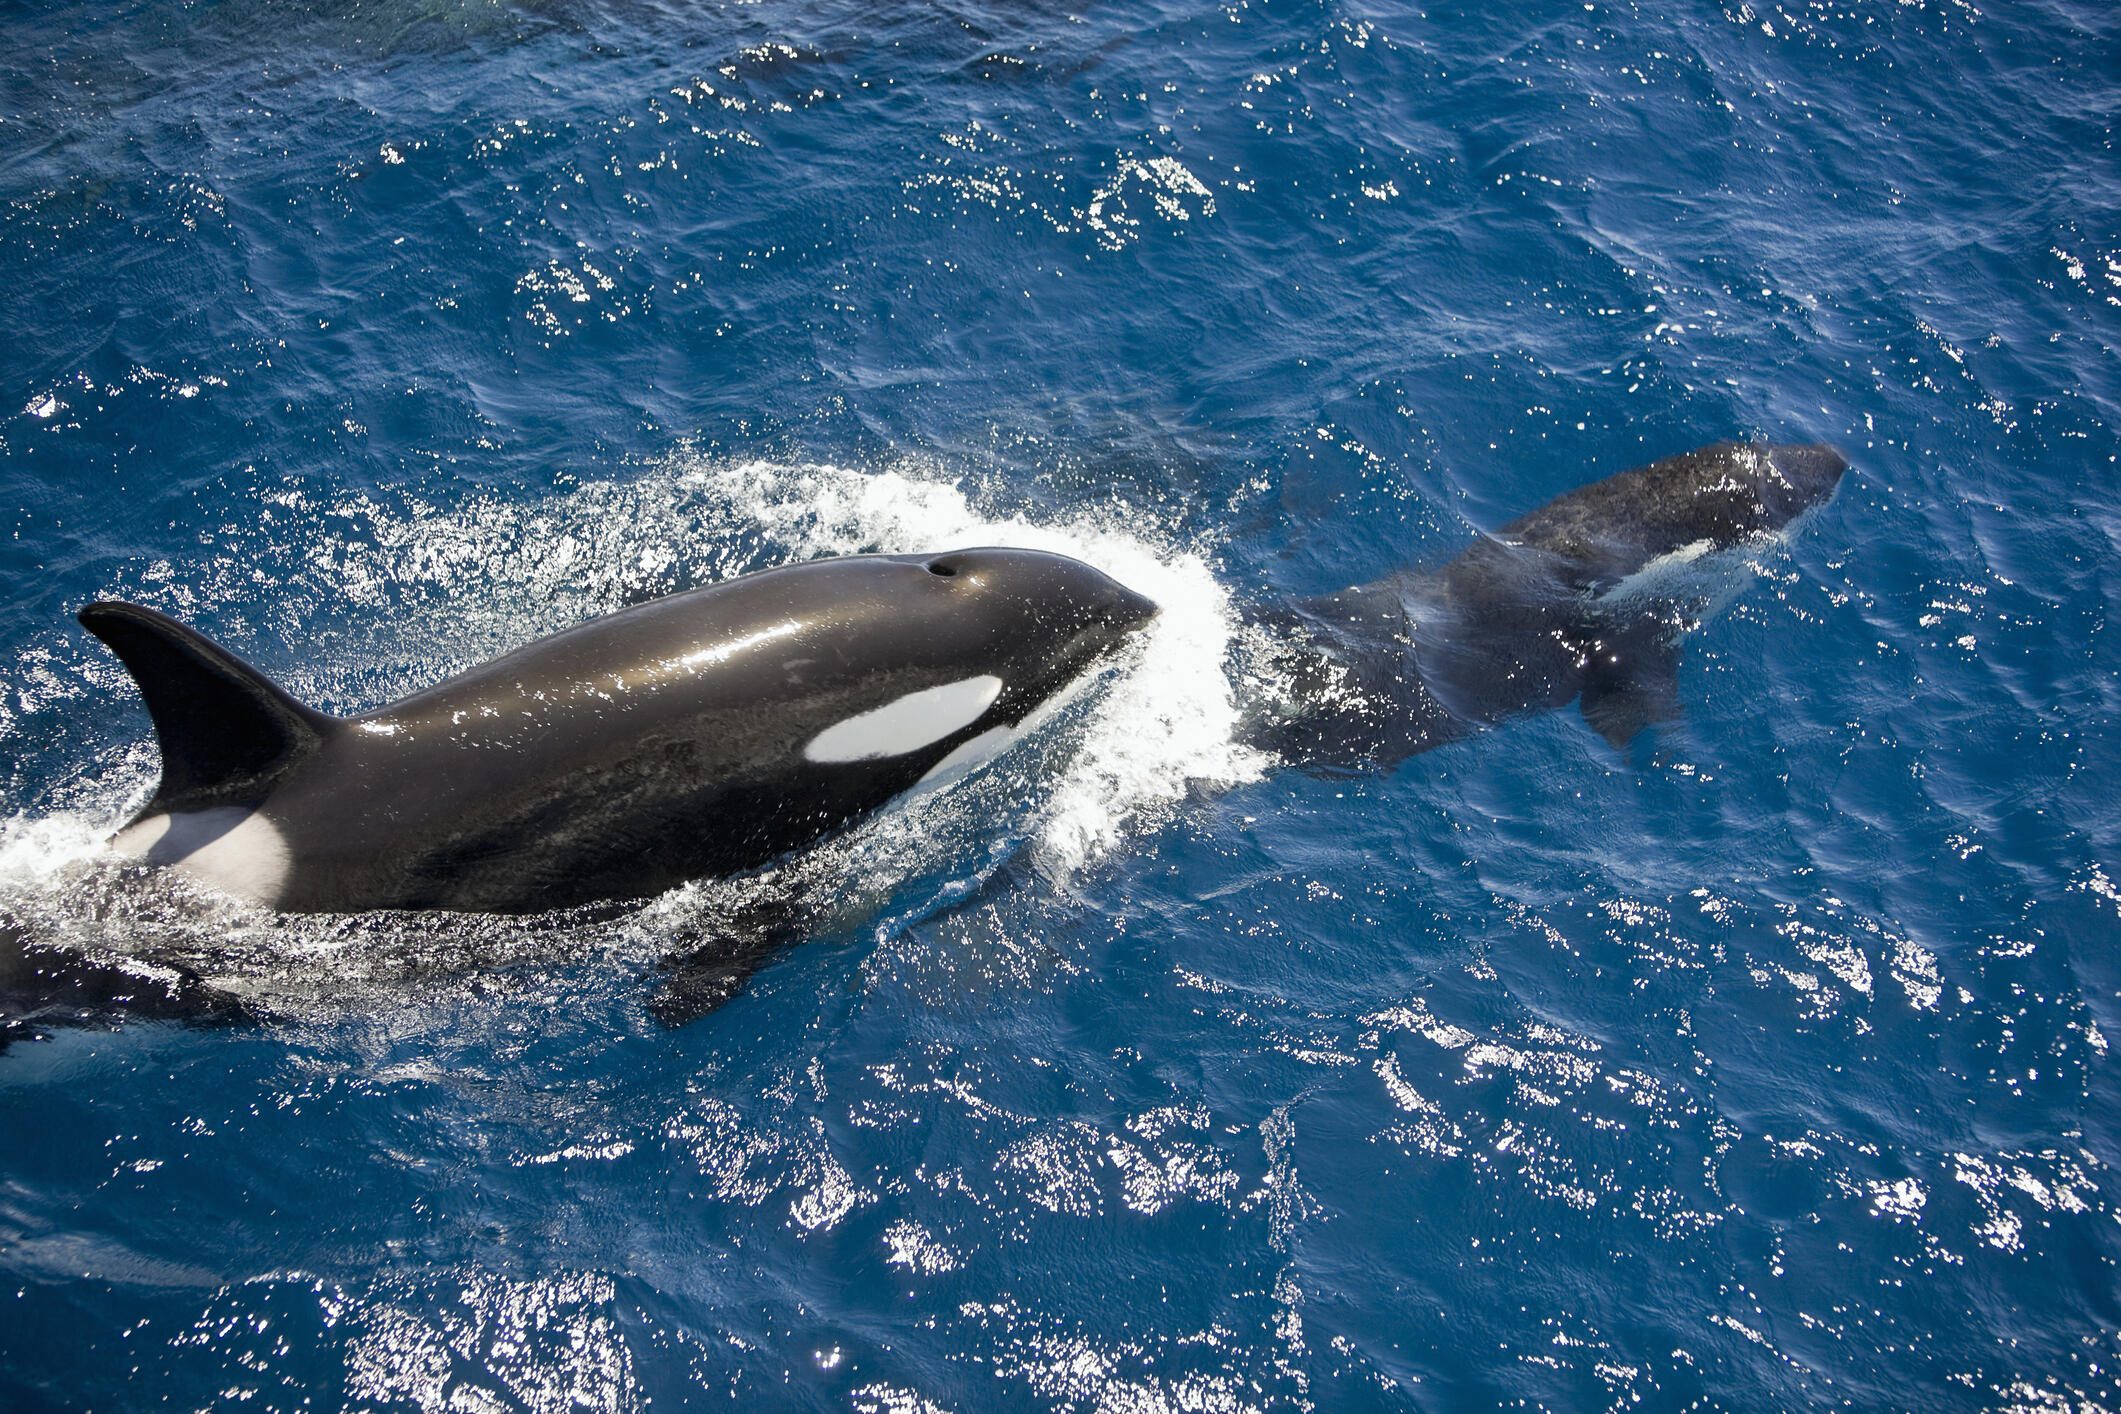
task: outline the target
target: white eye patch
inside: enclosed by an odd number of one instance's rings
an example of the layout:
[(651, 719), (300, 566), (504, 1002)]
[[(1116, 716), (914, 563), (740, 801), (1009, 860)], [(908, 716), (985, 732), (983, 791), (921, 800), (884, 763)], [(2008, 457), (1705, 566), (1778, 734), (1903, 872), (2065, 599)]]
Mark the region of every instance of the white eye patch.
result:
[(822, 731), (804, 746), (804, 757), (812, 762), (837, 763), (880, 759), (905, 754), (930, 745), (976, 721), (998, 697), (1004, 684), (997, 676), (982, 675), (908, 694), (888, 704), (850, 718)]

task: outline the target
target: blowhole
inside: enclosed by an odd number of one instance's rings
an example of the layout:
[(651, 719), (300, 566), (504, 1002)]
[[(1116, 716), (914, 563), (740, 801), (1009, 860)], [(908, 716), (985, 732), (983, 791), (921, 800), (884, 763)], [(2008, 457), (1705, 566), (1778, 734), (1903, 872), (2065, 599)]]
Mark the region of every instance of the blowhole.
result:
[(926, 566), (928, 572), (939, 577), (954, 577), (957, 573), (956, 567), (948, 564), (937, 562), (929, 562)]

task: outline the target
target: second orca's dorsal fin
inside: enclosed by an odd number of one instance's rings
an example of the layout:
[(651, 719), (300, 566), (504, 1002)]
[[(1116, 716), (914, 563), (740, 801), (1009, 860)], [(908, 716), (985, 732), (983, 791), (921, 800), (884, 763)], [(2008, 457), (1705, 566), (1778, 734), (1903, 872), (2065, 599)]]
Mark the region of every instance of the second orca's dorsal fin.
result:
[(161, 785), (144, 813), (252, 803), (262, 798), (285, 771), (311, 754), (338, 725), (340, 720), (302, 705), (263, 674), (191, 628), (154, 610), (119, 601), (88, 604), (76, 617), (114, 652), (131, 674), (147, 706), (163, 756)]

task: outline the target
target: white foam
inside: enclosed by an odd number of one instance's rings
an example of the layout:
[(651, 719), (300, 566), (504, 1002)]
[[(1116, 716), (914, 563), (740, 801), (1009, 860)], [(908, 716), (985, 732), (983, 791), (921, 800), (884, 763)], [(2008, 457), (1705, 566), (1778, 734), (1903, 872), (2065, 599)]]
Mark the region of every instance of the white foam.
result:
[(45, 886), (58, 877), (102, 858), (109, 833), (109, 822), (81, 812), (63, 811), (39, 819), (17, 814), (0, 823), (0, 884), (16, 888)]
[(1157, 602), (1162, 610), (1118, 679), (1095, 702), (1081, 742), (1047, 792), (1032, 847), (1047, 870), (1064, 876), (1119, 844), (1137, 827), (1178, 803), (1196, 783), (1223, 786), (1257, 778), (1266, 758), (1233, 740), (1238, 711), (1223, 662), (1236, 623), (1228, 595), (1200, 552), (1159, 536), (1140, 511), (1116, 503), (1041, 522), (983, 513), (959, 485), (895, 471), (867, 472), (827, 465), (791, 466), (753, 461), (686, 465), (681, 479), (729, 507), (733, 525), (752, 525), (799, 558), (867, 552), (906, 553), (989, 546), (1043, 550), (1079, 558)]

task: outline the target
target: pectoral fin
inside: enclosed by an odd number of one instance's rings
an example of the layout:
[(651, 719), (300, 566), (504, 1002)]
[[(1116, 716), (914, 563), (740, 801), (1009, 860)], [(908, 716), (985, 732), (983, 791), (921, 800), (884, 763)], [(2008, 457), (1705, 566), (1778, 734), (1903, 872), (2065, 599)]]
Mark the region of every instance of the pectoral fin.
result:
[(1623, 750), (1648, 726), (1677, 720), (1680, 715), (1677, 681), (1678, 644), (1668, 625), (1651, 624), (1603, 636), (1592, 648), (1579, 704), (1586, 722), (1616, 749)]
[(751, 977), (805, 937), (813, 923), (810, 913), (792, 900), (778, 899), (755, 905), (695, 935), (695, 946), (666, 960), (658, 970), (662, 978), (646, 1005), (651, 1016), (666, 1028), (675, 1029), (702, 1018), (737, 997)]
[(778, 944), (758, 944), (731, 953), (714, 946), (705, 947), (669, 965), (663, 978), (647, 1002), (648, 1013), (666, 1029), (676, 1029), (706, 1016), (736, 997), (751, 977), (775, 959), (783, 949)]

